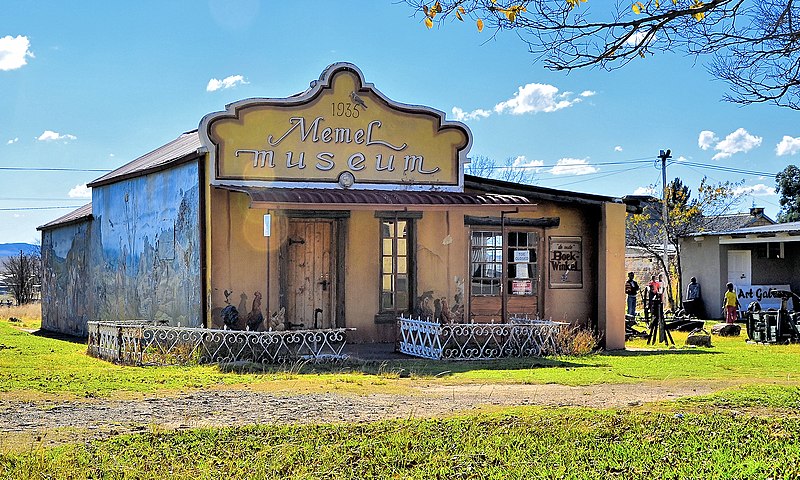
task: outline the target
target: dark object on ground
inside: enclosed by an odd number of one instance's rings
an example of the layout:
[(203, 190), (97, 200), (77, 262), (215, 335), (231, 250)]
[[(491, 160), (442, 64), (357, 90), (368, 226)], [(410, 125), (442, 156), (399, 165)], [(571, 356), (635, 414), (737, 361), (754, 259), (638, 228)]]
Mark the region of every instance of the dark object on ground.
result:
[(686, 341), (686, 345), (708, 347), (712, 347), (711, 340), (711, 335), (702, 327), (691, 331), (687, 337)]
[(668, 330), (676, 330), (684, 332), (689, 332), (693, 331), (697, 329), (702, 329), (704, 325), (703, 321), (694, 319), (686, 318), (677, 318), (674, 320), (666, 322), (666, 326)]
[(634, 338), (647, 338), (648, 336), (647, 331), (642, 331), (637, 329), (637, 321), (635, 316), (625, 315), (625, 339), (626, 341), (630, 340)]
[(9, 322), (15, 323), (16, 322), (20, 322), (22, 321), (18, 318), (14, 317), (9, 317)]
[(716, 323), (712, 328), (712, 334), (726, 337), (731, 336), (739, 336), (741, 333), (741, 326), (736, 324), (720, 323)]
[(800, 312), (788, 311), (789, 300), (800, 301), (800, 297), (790, 291), (773, 289), (769, 291), (772, 297), (781, 297), (781, 306), (780, 310), (750, 311), (746, 312), (746, 324), (748, 337), (751, 341), (761, 343), (778, 343), (782, 344), (796, 342), (800, 342)]
[(686, 314), (698, 318), (705, 318), (705, 309), (701, 299), (695, 299), (693, 300), (687, 300), (683, 302), (683, 309)]

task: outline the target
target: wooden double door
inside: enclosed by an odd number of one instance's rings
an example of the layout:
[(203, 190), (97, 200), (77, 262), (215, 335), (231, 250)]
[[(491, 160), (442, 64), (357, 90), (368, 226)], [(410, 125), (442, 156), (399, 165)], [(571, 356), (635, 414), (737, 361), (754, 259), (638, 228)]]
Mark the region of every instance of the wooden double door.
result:
[(286, 284), (282, 286), (286, 293), (285, 300), (287, 320), (293, 324), (293, 328), (312, 329), (333, 328), (337, 326), (336, 304), (337, 300), (337, 286), (336, 221), (324, 219), (290, 219), (285, 249), (286, 255), (283, 264), (285, 271), (284, 277)]

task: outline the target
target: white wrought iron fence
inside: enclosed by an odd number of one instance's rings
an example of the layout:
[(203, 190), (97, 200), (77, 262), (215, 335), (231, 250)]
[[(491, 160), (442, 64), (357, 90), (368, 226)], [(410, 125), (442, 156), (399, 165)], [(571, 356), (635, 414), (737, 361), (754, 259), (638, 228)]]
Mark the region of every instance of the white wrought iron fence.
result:
[(509, 323), (442, 324), (432, 321), (401, 316), (398, 320), (400, 337), (399, 348), (400, 352), (419, 357), (433, 359), (455, 359), (472, 360), (513, 357), (541, 356), (557, 352), (557, 338), (561, 329), (568, 325), (567, 323), (525, 318), (512, 318)]
[(88, 355), (118, 363), (132, 365), (167, 365), (247, 361), (259, 363), (278, 363), (298, 359), (341, 358), (346, 342), (346, 332), (353, 328), (261, 332), (163, 326), (139, 322), (88, 322)]

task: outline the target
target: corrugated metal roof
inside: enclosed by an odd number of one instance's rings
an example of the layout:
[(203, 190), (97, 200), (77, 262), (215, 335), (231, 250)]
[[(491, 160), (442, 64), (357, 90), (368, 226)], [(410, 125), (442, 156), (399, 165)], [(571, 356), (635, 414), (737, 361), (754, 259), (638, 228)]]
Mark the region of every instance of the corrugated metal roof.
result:
[(517, 195), (464, 193), (456, 192), (427, 191), (336, 189), (288, 188), (276, 188), (218, 185), (216, 187), (231, 191), (246, 193), (253, 203), (288, 204), (355, 204), (399, 206), (422, 205), (534, 205), (530, 199)]
[(800, 233), (800, 222), (790, 222), (786, 223), (782, 223), (752, 227), (740, 228), (722, 231), (704, 232), (697, 233), (689, 236), (703, 236), (726, 235), (770, 234), (775, 233)]
[(79, 222), (80, 221), (88, 220), (92, 218), (92, 204), (89, 203), (59, 218), (41, 226), (37, 227), (37, 230), (44, 230)]
[(755, 215), (748, 213), (733, 213), (735, 214), (724, 215), (713, 217), (703, 217), (702, 222), (703, 222), (702, 229), (708, 231), (726, 231), (754, 226), (755, 223), (766, 224), (774, 224), (775, 222), (764, 214)]
[(153, 170), (164, 168), (175, 162), (185, 159), (196, 154), (202, 143), (196, 130), (181, 135), (176, 139), (130, 162), (107, 174), (89, 183), (88, 187), (96, 187), (122, 179), (137, 176)]

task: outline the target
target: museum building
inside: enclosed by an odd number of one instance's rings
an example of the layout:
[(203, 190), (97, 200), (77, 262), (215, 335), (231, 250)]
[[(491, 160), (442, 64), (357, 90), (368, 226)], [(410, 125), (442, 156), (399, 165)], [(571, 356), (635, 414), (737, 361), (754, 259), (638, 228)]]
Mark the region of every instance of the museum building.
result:
[(91, 182), (93, 202), (38, 228), (42, 233), (43, 282), (42, 293), (43, 329), (86, 336), (88, 320), (145, 321), (178, 326), (262, 330), (347, 328), (349, 342), (394, 342), (398, 315), (419, 315), (443, 322), (501, 322), (513, 318), (544, 318), (597, 328), (607, 349), (624, 348), (624, 269), (626, 205), (618, 198), (531, 186), (464, 175), (472, 139), (470, 130), (434, 108), (401, 104), (382, 95), (353, 64), (339, 63), (327, 67), (305, 92), (286, 98), (243, 99), (203, 118), (197, 130), (181, 134), (178, 138)]

